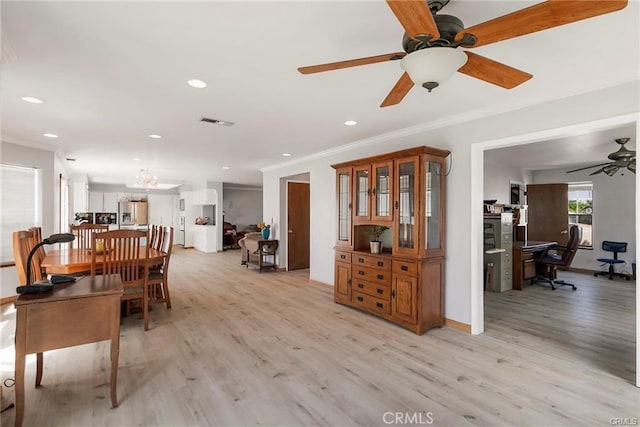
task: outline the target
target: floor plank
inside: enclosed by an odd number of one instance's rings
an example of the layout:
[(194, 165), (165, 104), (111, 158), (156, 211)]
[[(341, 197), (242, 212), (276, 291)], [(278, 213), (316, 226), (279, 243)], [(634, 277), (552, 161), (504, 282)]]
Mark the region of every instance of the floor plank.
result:
[[(262, 272), (241, 266), (239, 251), (210, 254), (176, 248), (172, 255), (170, 279), (173, 309), (155, 306), (150, 313), (150, 330), (145, 333), (137, 316), (122, 319), (118, 391), (120, 407), (110, 410), (108, 379), (108, 346), (105, 342), (46, 352), (43, 388), (34, 389), (35, 357), (29, 355), (27, 367), (25, 425), (52, 426), (114, 425), (221, 426), (256, 425), (386, 425), (383, 418), (387, 412), (432, 414), (434, 425), (608, 425), (611, 417), (633, 417), (640, 413), (640, 390), (634, 387), (634, 291), (633, 283), (577, 277), (578, 291), (533, 285), (520, 292), (486, 293), (486, 333), (475, 337), (451, 328), (435, 329), (420, 337), (393, 324), (333, 302), (331, 287), (309, 282), (306, 272)], [(2, 379), (13, 376), (15, 312), (10, 305), (2, 308)], [(13, 410), (2, 413), (2, 424), (13, 424)]]

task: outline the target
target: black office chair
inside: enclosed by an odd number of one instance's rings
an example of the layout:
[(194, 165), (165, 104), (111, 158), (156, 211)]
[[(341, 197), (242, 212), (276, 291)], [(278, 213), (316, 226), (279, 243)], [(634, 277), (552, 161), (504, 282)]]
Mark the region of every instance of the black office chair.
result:
[(569, 267), (577, 251), (579, 244), (582, 239), (582, 229), (577, 225), (572, 225), (570, 229), (570, 235), (566, 246), (555, 245), (548, 248), (536, 262), (545, 268), (545, 275), (536, 276), (536, 281), (543, 281), (548, 282), (553, 290), (558, 286), (571, 286), (574, 291), (577, 289), (575, 285), (555, 278), (557, 267)]
[(610, 281), (615, 276), (626, 278), (626, 280), (631, 280), (631, 275), (617, 272), (614, 271), (614, 264), (624, 264), (626, 261), (618, 259), (618, 253), (627, 251), (627, 242), (602, 241), (602, 250), (614, 253), (613, 258), (597, 258), (597, 261), (604, 263), (609, 264), (608, 271), (595, 272), (594, 276), (604, 275), (608, 275)]

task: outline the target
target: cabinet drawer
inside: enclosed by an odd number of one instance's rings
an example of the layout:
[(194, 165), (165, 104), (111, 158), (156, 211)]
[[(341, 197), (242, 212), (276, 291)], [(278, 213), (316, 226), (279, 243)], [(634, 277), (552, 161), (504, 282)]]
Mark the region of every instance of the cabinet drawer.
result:
[(391, 281), (391, 273), (382, 270), (371, 268), (359, 266), (354, 264), (352, 268), (352, 275), (353, 281), (359, 280), (363, 280), (386, 285), (390, 285)]
[(353, 294), (352, 302), (355, 306), (359, 306), (366, 309), (371, 312), (376, 313), (381, 313), (389, 315), (391, 312), (391, 308), (390, 301), (381, 299), (368, 295), (354, 291)]
[(416, 263), (401, 261), (394, 260), (392, 264), (392, 269), (393, 273), (397, 274), (406, 275), (417, 277), (418, 271), (418, 264)]
[(338, 261), (342, 262), (351, 263), (351, 253), (347, 252), (339, 251), (335, 251), (335, 260)]
[(536, 276), (536, 263), (534, 259), (530, 259), (523, 262), (523, 279), (527, 279), (532, 278)]
[(353, 286), (353, 290), (358, 292), (367, 294), (386, 301), (390, 301), (390, 294), (391, 290), (390, 286), (376, 283), (369, 282), (365, 280), (355, 278), (352, 280)]
[(354, 253), (352, 258), (353, 266), (361, 266), (389, 271), (391, 270), (391, 264), (389, 259), (365, 255)]

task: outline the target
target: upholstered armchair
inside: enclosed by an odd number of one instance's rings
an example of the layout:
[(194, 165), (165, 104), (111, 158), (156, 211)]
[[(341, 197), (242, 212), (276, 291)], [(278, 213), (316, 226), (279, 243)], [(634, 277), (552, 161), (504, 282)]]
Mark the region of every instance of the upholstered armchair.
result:
[(245, 265), (248, 260), (248, 252), (254, 252), (258, 250), (258, 241), (262, 239), (262, 235), (261, 232), (249, 232), (244, 235), (244, 237), (238, 241), (241, 249), (241, 265)]

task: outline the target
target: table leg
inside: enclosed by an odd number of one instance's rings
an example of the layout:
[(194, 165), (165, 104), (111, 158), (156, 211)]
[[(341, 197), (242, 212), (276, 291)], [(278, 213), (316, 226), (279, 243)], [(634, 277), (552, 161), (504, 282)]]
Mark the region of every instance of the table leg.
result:
[(36, 387), (40, 387), (43, 373), (43, 354), (44, 353), (41, 352), (37, 353), (36, 374), (36, 378), (35, 385)]
[(24, 385), (24, 377), (26, 358), (26, 317), (25, 319), (26, 313), (18, 307), (16, 318), (15, 349), (15, 405), (16, 409), (15, 418), (15, 426), (19, 427), (22, 425), (24, 413), (24, 400), (25, 396)]
[(120, 298), (118, 297), (113, 300), (113, 307), (111, 315), (111, 347), (110, 356), (111, 364), (110, 387), (110, 392), (112, 405), (112, 409), (118, 407), (117, 394), (117, 378), (118, 370), (120, 326)]

